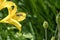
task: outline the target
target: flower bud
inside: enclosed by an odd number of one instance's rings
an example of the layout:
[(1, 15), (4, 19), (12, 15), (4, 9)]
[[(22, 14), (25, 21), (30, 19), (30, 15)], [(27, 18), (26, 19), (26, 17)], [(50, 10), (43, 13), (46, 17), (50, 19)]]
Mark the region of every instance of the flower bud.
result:
[(56, 19), (56, 23), (59, 24), (60, 22), (60, 12), (58, 15), (57, 13)]
[(56, 37), (52, 36), (51, 40), (55, 40), (55, 38)]
[(44, 21), (43, 26), (45, 29), (48, 28), (48, 22), (46, 21)]

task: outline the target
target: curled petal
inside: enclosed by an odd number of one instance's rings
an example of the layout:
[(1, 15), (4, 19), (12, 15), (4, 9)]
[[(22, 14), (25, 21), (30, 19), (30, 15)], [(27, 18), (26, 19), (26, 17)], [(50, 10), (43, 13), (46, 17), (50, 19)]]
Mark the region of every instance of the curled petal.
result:
[(11, 20), (8, 20), (9, 24), (15, 25), (18, 30), (21, 31), (21, 24), (17, 21), (13, 19), (9, 19)]
[(17, 21), (22, 21), (26, 18), (26, 14), (23, 12), (18, 12), (20, 13), (16, 13), (12, 18)]
[[(10, 17), (12, 17), (17, 11), (17, 6), (15, 5), (16, 4), (10, 1), (6, 3), (9, 13)], [(13, 5), (13, 10), (12, 8)]]

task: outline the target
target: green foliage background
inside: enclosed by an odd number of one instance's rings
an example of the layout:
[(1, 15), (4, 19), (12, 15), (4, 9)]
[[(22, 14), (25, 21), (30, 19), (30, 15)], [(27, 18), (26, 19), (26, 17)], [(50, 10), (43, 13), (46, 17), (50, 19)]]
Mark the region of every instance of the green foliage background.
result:
[[(43, 27), (43, 22), (46, 21), (47, 21), (49, 25), (47, 31), (47, 35), (48, 39), (46, 40), (51, 40), (51, 37), (54, 36), (55, 36), (56, 39), (54, 40), (57, 40), (57, 31), (56, 24), (57, 26), (55, 19), (56, 19), (56, 15), (57, 15), (60, 8), (60, 0), (12, 0), (17, 6), (18, 7), (18, 11), (16, 12), (21, 12), (19, 11), (24, 12), (28, 15), (27, 16), (26, 19), (24, 21), (20, 22), (22, 25), (22, 32), (21, 33), (19, 32), (18, 31), (16, 28), (13, 28), (14, 26), (10, 24), (4, 24), (0, 23), (0, 40), (41, 40), (45, 39), (45, 29)], [(0, 11), (0, 18), (4, 18), (8, 13), (8, 10), (6, 8)], [(10, 27), (11, 30), (9, 30)], [(24, 33), (25, 36), (23, 36)], [(31, 39), (30, 37), (31, 35)], [(30, 36), (29, 37), (29, 35), (30, 35)], [(32, 36), (33, 36), (33, 37), (32, 38)]]

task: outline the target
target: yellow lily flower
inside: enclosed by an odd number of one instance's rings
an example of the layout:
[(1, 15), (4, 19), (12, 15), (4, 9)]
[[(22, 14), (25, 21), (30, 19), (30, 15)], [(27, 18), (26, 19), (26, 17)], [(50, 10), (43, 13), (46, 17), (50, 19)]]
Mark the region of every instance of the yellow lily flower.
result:
[(8, 19), (9, 20), (5, 20), (10, 24), (16, 25), (15, 26), (19, 29), (17, 30), (21, 31), (21, 24), (19, 22), (24, 20), (26, 18), (26, 14), (22, 12), (18, 12), (20, 13), (16, 13), (13, 17)]
[[(8, 16), (7, 16), (3, 19), (0, 21), (0, 23), (7, 23), (15, 25), (20, 32), (21, 30), (21, 23), (20, 25), (19, 21), (23, 21), (26, 17), (26, 14), (22, 12), (16, 13), (17, 9), (17, 5), (16, 7), (15, 3), (11, 2), (12, 1), (0, 0), (0, 6), (1, 4), (0, 9), (1, 11), (2, 9), (7, 7), (7, 8), (9, 12)], [(12, 5), (14, 8), (12, 10)]]
[[(9, 11), (9, 15), (1, 21), (4, 21), (11, 17), (15, 14), (17, 10), (17, 6), (12, 2), (10, 1), (6, 1), (5, 3), (5, 0), (3, 4), (3, 1), (0, 7), (0, 10), (2, 10), (2, 9), (7, 7), (8, 11)], [(14, 6), (14, 9), (12, 9), (12, 6)]]

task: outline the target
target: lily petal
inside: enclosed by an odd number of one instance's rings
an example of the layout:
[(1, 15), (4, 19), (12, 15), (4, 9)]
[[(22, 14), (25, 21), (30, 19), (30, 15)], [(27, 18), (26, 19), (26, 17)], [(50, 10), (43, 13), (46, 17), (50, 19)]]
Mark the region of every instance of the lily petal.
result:
[(16, 13), (12, 18), (17, 21), (19, 21), (19, 22), (24, 20), (26, 18), (26, 14), (23, 12), (18, 12), (20, 13)]
[(8, 20), (9, 22), (9, 24), (15, 25), (18, 30), (21, 31), (21, 24), (17, 21), (13, 19)]

